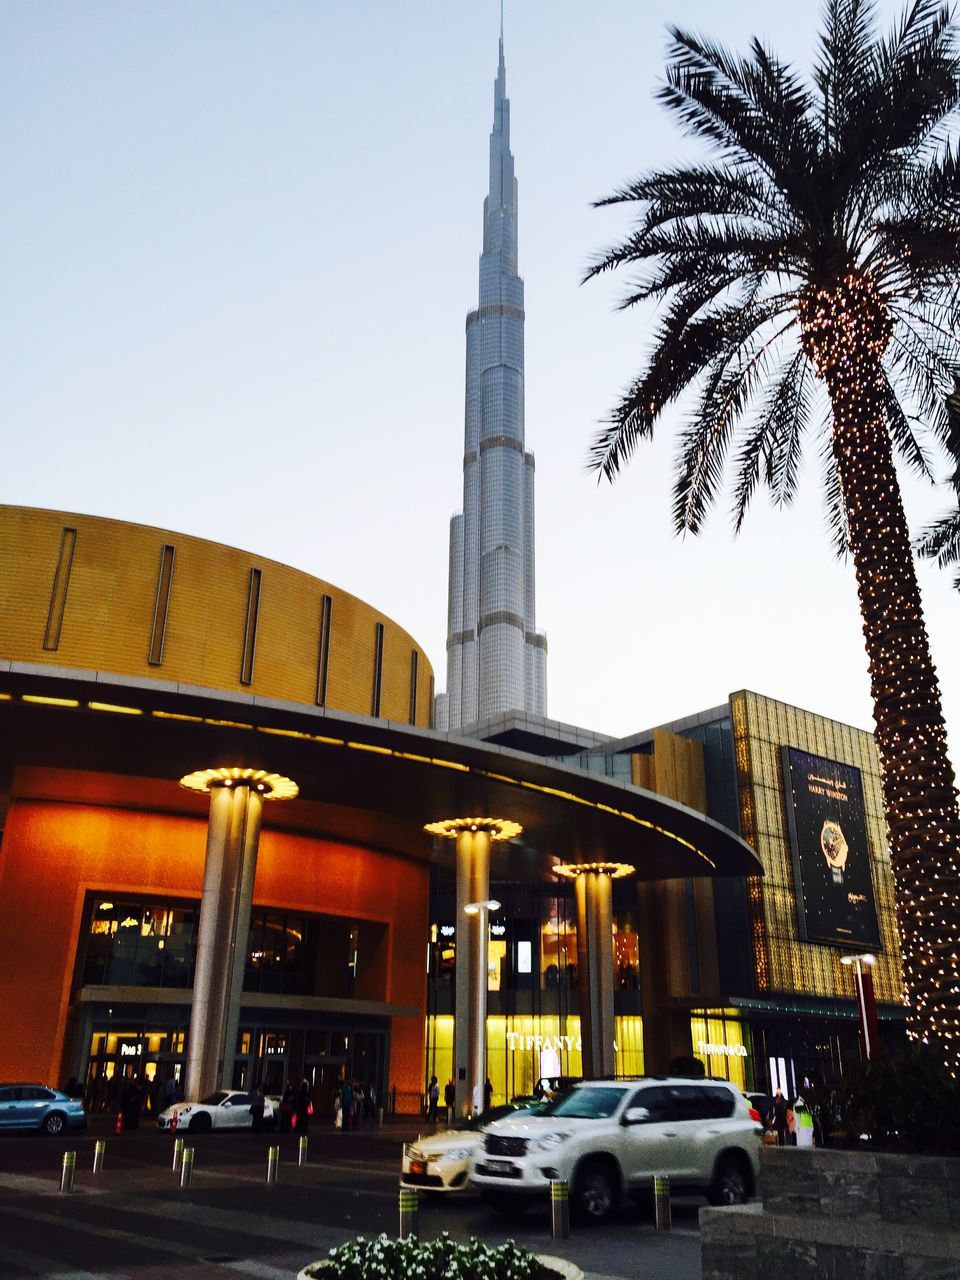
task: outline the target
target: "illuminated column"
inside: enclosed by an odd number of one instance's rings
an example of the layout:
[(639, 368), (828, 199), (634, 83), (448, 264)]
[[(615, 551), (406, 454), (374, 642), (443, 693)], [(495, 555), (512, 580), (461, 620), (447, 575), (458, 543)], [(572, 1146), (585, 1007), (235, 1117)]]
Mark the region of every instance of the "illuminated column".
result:
[(180, 779), (182, 787), (211, 794), (188, 1048), (185, 1089), (188, 1101), (203, 1098), (221, 1087), (231, 1088), (263, 804), (266, 799), (294, 798), (299, 790), (291, 780), (261, 770), (221, 768), (200, 771)]
[(623, 863), (599, 862), (590, 864), (560, 865), (554, 869), (558, 874), (575, 879), (577, 910), (577, 941), (583, 1074), (587, 1078), (598, 1078), (615, 1075), (614, 969), (612, 903), (612, 880), (634, 873), (634, 867)]
[(473, 1111), (475, 1098), (479, 1096), (481, 1108), (486, 1075), (486, 1027), (489, 912), (498, 908), (489, 898), (490, 847), (493, 842), (513, 839), (522, 832), (520, 825), (506, 820), (486, 818), (461, 818), (426, 824), (425, 831), (456, 840), (456, 904), (454, 1059), (457, 1115)]
[(853, 967), (858, 1010), (860, 1057), (869, 1060), (877, 1055), (879, 1047), (879, 1029), (872, 973), (875, 957), (870, 953), (842, 957), (841, 962), (846, 966)]

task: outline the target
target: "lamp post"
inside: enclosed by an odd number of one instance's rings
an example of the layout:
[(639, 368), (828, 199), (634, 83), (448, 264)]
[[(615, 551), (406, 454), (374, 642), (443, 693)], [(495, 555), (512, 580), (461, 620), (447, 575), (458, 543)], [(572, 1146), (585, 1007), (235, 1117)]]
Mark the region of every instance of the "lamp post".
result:
[(871, 953), (843, 956), (840, 963), (853, 968), (858, 1009), (860, 1055), (862, 1059), (870, 1060), (875, 1056), (879, 1043), (879, 1031), (872, 973), (875, 958)]
[(489, 914), (500, 909), (500, 902), (489, 899), (466, 904), (463, 910), (476, 934), (470, 952), (474, 962), (470, 978), (469, 1021), (469, 1063), (468, 1084), (470, 1104), (475, 1115), (482, 1114), (486, 1073), (486, 1028), (488, 969)]

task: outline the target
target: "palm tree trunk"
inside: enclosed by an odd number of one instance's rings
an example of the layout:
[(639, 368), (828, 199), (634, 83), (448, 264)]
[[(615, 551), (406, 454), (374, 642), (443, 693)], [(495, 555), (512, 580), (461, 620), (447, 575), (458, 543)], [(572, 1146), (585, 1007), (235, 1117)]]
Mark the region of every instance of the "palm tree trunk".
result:
[(913, 556), (883, 408), (880, 365), (875, 351), (864, 357), (862, 346), (854, 359), (839, 360), (823, 371), (833, 410), (833, 449), (844, 501), (869, 662), (876, 731), (896, 887), (911, 1037), (940, 1043), (952, 1074), (960, 1070), (960, 817), (953, 770), (949, 762), (938, 681), (930, 653)]

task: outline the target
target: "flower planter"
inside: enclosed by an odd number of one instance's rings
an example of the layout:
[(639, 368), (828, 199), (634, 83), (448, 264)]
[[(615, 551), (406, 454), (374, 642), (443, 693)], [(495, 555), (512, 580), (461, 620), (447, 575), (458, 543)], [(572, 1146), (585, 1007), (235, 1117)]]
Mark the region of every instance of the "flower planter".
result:
[[(551, 1280), (550, 1273), (562, 1280), (583, 1280), (583, 1271), (571, 1262), (551, 1255), (538, 1254), (534, 1255), (548, 1274), (543, 1280)], [(297, 1280), (336, 1280), (336, 1264), (326, 1258), (309, 1264), (298, 1273)]]

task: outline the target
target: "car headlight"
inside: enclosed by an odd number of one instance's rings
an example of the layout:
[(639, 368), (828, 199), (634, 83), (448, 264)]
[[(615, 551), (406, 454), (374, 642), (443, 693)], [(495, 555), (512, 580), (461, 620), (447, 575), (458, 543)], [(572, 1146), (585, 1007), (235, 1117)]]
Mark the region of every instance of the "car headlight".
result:
[(565, 1132), (555, 1132), (544, 1135), (531, 1144), (532, 1150), (548, 1150), (558, 1145), (567, 1140), (570, 1135)]
[(177, 1115), (180, 1116), (188, 1114), (194, 1109), (188, 1105), (184, 1107), (179, 1107), (176, 1112)]

